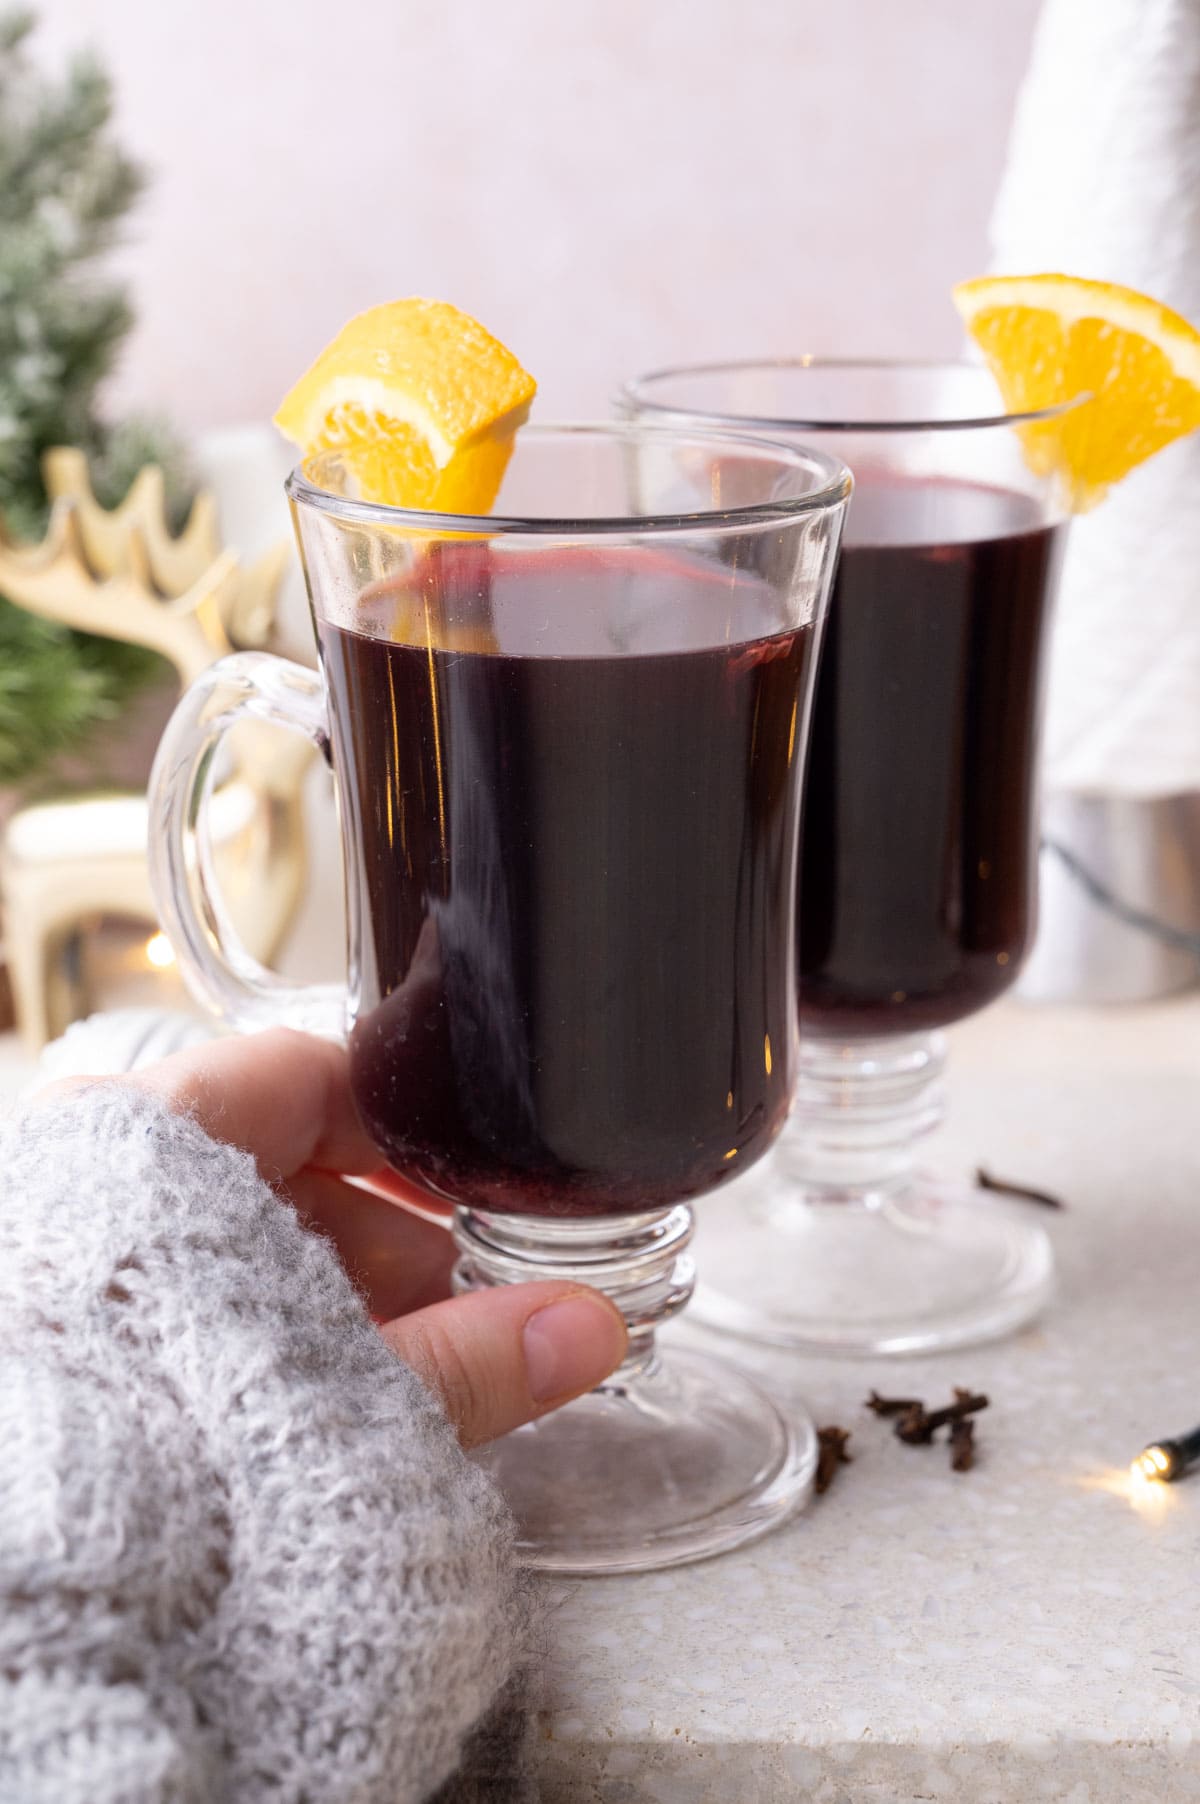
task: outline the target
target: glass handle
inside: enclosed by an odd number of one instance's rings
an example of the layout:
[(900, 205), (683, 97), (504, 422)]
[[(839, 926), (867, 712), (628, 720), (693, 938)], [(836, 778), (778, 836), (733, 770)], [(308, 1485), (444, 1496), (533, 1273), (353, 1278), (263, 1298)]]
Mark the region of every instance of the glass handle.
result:
[[(149, 875), (160, 920), (177, 954), (183, 976), (197, 999), (239, 1028), (249, 1031), (283, 1024), (338, 1040), (346, 1034), (347, 1001), (344, 985), (295, 985), (268, 970), (245, 948), (234, 926), (218, 883), (209, 815), (223, 741), (232, 727), (253, 720), (303, 733), (325, 756), (329, 749), (327, 704), (322, 676), (290, 661), (264, 653), (239, 653), (217, 661), (190, 686), (175, 710), (160, 742), (149, 785)], [(255, 761), (247, 757), (238, 775), (250, 792), (267, 786), (256, 778)]]

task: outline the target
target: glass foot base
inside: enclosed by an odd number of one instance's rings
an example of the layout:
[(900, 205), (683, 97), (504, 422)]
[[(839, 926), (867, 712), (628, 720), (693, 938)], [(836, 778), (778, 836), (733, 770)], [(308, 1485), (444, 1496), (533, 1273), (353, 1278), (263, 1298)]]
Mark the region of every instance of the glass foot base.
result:
[(664, 1568), (719, 1554), (762, 1536), (796, 1510), (811, 1494), (817, 1454), (816, 1434), (809, 1418), (792, 1413), (785, 1417), (751, 1379), (712, 1356), (672, 1347), (660, 1349), (645, 1367), (621, 1374), (607, 1386), (477, 1452), (474, 1456), (495, 1479), (518, 1520), (520, 1553), (528, 1567), (568, 1575), (618, 1574)]
[(919, 1178), (902, 1202), (883, 1202), (877, 1207), (806, 1202), (796, 1196), (795, 1178), (773, 1161), (703, 1204), (697, 1212), (696, 1251), (700, 1276), (689, 1318), (760, 1342), (817, 1354), (855, 1356), (920, 1354), (985, 1342), (1015, 1331), (1039, 1312), (1053, 1293), (1054, 1260), (1049, 1238), (1028, 1207), (1006, 1204), (990, 1193)]

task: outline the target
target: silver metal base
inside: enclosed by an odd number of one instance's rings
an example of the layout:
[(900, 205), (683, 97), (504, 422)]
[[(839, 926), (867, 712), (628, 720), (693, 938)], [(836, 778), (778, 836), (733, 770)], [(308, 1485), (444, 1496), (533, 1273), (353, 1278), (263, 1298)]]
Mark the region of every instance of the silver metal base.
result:
[(1147, 1000), (1192, 987), (1200, 980), (1200, 793), (1148, 799), (1061, 793), (1043, 799), (1038, 938), (1017, 985), (1017, 995), (1037, 1002), (1121, 1003)]

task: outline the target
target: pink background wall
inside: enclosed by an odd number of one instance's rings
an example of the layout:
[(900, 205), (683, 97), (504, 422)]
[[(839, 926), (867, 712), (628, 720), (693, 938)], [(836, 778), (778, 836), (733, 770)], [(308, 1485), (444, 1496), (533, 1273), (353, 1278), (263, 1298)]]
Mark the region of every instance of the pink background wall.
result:
[(89, 42), (104, 54), (117, 81), (121, 135), (157, 174), (122, 260), (135, 281), (142, 321), (117, 385), (121, 400), (168, 410), (188, 429), (266, 416), (288, 384), (349, 313), (378, 300), (416, 291), (457, 300), (505, 338), (541, 379), (544, 413), (602, 412), (618, 378), (666, 360), (801, 349), (936, 353), (959, 343), (947, 287), (984, 266), (988, 215), (1037, 0), (409, 0), (105, 0), (48, 0), (37, 42), (47, 61)]

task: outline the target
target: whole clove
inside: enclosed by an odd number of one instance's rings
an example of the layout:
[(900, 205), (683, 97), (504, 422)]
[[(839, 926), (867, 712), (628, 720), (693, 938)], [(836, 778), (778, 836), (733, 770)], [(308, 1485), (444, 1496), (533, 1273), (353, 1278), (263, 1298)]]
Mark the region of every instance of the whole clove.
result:
[(932, 1422), (922, 1403), (916, 1402), (899, 1416), (895, 1424), (894, 1431), (898, 1438), (910, 1445), (927, 1444), (932, 1441), (934, 1431)]
[(819, 1447), (814, 1486), (817, 1495), (824, 1494), (832, 1483), (841, 1464), (853, 1463), (846, 1449), (851, 1433), (836, 1425), (831, 1425), (817, 1430)]
[(975, 1423), (971, 1418), (963, 1416), (951, 1424), (949, 1440), (951, 1452), (951, 1467), (954, 1472), (966, 1472), (973, 1466), (975, 1458), (974, 1437)]
[(953, 1402), (939, 1409), (927, 1410), (922, 1399), (903, 1397), (886, 1397), (873, 1390), (869, 1393), (865, 1406), (878, 1416), (893, 1418), (893, 1431), (907, 1445), (930, 1445), (940, 1429), (948, 1428), (952, 1470), (959, 1472), (969, 1471), (975, 1462), (975, 1414), (989, 1406), (988, 1396), (962, 1387), (953, 1387)]
[(956, 1387), (952, 1404), (927, 1413), (922, 1403), (917, 1402), (897, 1417), (894, 1430), (899, 1439), (910, 1445), (923, 1445), (931, 1443), (937, 1431), (987, 1407), (989, 1402), (987, 1396)]
[(878, 1417), (889, 1417), (923, 1407), (919, 1399), (911, 1398), (884, 1397), (872, 1389), (866, 1402), (866, 1407), (873, 1411)]
[(1049, 1209), (1063, 1210), (1066, 1204), (1052, 1193), (1017, 1184), (996, 1177), (980, 1166), (976, 1172), (976, 1183), (981, 1189), (1027, 1201)]

